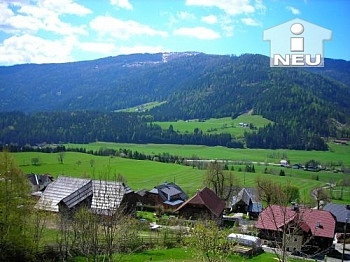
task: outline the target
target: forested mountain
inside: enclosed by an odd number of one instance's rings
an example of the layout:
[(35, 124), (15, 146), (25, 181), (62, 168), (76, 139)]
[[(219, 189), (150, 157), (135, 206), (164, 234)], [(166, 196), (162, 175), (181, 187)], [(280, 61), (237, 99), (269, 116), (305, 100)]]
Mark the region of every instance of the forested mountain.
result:
[[(155, 120), (171, 120), (230, 116), (235, 117), (242, 113), (249, 112), (261, 115), (275, 123), (245, 136), (247, 147), (313, 149), (327, 149), (320, 137), (350, 137), (349, 127), (350, 121), (350, 61), (326, 59), (324, 68), (269, 68), (269, 58), (261, 55), (246, 54), (239, 56), (222, 56), (191, 52), (185, 53), (151, 54), (140, 54), (112, 57), (90, 61), (60, 64), (46, 64), (38, 65), (32, 64), (0, 67), (0, 112), (21, 111), (25, 113), (42, 112), (61, 112), (88, 111), (103, 112), (107, 115), (116, 110), (155, 101), (165, 102), (147, 112)], [(3, 122), (2, 129), (7, 128)]]

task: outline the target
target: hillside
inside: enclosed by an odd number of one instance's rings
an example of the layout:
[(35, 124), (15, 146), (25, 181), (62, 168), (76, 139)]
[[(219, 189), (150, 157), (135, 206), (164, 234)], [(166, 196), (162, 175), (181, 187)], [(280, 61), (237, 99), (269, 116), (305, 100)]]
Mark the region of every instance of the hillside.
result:
[(90, 61), (60, 64), (32, 64), (0, 67), (0, 112), (21, 111), (25, 113), (42, 112), (56, 112), (91, 111), (107, 113), (152, 102), (163, 102), (141, 114), (152, 116), (143, 118), (165, 121), (227, 117), (235, 118), (243, 113), (249, 112), (260, 115), (275, 123), (259, 129), (255, 132), (245, 135), (247, 147), (275, 148), (279, 147), (301, 149), (325, 149), (325, 144), (320, 142), (320, 137), (336, 137), (350, 138), (349, 124), (350, 120), (350, 79), (350, 61), (326, 59), (324, 68), (269, 68), (269, 57), (250, 54), (235, 56), (210, 55), (193, 52), (184, 53), (152, 54), (139, 54), (111, 57)]

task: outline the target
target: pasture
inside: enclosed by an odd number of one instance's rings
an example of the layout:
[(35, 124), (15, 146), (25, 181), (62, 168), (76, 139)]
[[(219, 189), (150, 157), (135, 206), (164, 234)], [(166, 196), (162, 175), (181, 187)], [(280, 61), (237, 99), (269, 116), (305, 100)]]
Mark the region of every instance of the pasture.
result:
[(198, 157), (202, 159), (217, 159), (237, 161), (247, 161), (279, 164), (281, 159), (288, 159), (291, 164), (300, 163), (304, 164), (307, 161), (313, 159), (324, 165), (328, 165), (332, 163), (336, 165), (342, 165), (350, 167), (350, 147), (347, 146), (330, 143), (330, 151), (307, 151), (280, 149), (275, 150), (263, 149), (238, 149), (222, 147), (220, 146), (212, 147), (197, 145), (181, 145), (159, 144), (135, 144), (119, 143), (97, 142), (96, 143), (84, 144), (64, 144), (68, 148), (85, 148), (89, 150), (97, 151), (102, 148), (112, 148), (116, 150), (121, 148), (151, 155), (155, 155), (164, 153), (168, 153), (172, 155), (176, 155), (188, 158)]
[[(316, 173), (270, 165), (264, 163), (279, 163), (281, 158), (286, 157), (293, 163), (304, 163), (312, 158), (323, 164), (330, 161), (339, 162), (349, 167), (349, 147), (332, 144), (332, 151), (326, 152), (315, 152), (284, 150), (262, 150), (240, 149), (231, 149), (220, 147), (193, 146), (181, 145), (144, 145), (101, 143), (93, 143), (88, 145), (67, 144), (66, 147), (79, 148), (84, 147), (90, 150), (98, 150), (102, 148), (124, 148), (149, 154), (155, 154), (168, 153), (188, 157), (196, 156), (205, 159), (224, 159), (237, 161), (260, 162), (254, 164), (256, 173), (245, 172), (245, 165), (229, 164), (229, 170), (234, 174), (239, 185), (249, 187), (254, 187), (256, 178), (261, 175), (282, 184), (289, 183), (298, 187), (304, 201), (310, 200), (310, 191), (317, 187), (323, 186), (328, 183), (338, 183), (344, 178), (345, 174), (322, 171)], [(56, 177), (62, 175), (78, 177), (113, 180), (119, 174), (125, 178), (128, 185), (134, 190), (149, 189), (166, 181), (176, 183), (182, 187), (187, 194), (192, 195), (199, 189), (203, 187), (203, 181), (207, 170), (200, 170), (195, 167), (176, 164), (161, 163), (156, 161), (136, 160), (112, 156), (97, 156), (83, 153), (69, 152), (64, 153), (62, 165), (58, 162), (59, 153), (22, 152), (13, 154), (16, 162), (24, 173), (49, 173)], [(350, 201), (350, 187), (344, 187), (343, 200), (334, 199), (338, 202)], [(31, 164), (34, 157), (40, 160), (38, 165)], [(282, 168), (286, 175), (282, 177), (278, 175)], [(263, 174), (266, 168), (273, 174)]]
[(213, 118), (205, 120), (198, 120), (198, 119), (183, 121), (185, 120), (179, 120), (175, 122), (153, 122), (163, 128), (161, 129), (168, 129), (171, 124), (175, 131), (181, 133), (193, 133), (195, 128), (202, 130), (202, 132), (207, 133), (213, 134), (228, 133), (236, 137), (243, 137), (244, 132), (250, 132), (249, 127), (241, 127), (239, 123), (244, 123), (248, 124), (252, 123), (256, 128), (262, 127), (266, 125), (272, 121), (266, 119), (259, 115), (243, 114), (233, 120), (231, 117), (217, 118)]

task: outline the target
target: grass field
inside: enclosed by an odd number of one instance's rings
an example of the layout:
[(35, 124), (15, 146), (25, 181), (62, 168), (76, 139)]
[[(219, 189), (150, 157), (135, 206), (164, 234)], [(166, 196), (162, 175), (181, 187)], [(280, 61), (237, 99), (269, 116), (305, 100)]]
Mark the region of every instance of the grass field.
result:
[(194, 120), (189, 120), (187, 121), (181, 120), (174, 122), (153, 122), (160, 126), (164, 129), (168, 129), (171, 124), (176, 132), (183, 133), (193, 133), (194, 129), (198, 128), (205, 133), (210, 133), (214, 134), (223, 133), (229, 133), (236, 137), (243, 137), (244, 132), (251, 130), (248, 128), (240, 127), (239, 124), (242, 123), (252, 123), (256, 128), (262, 127), (266, 125), (272, 121), (266, 119), (261, 116), (257, 115), (244, 114), (234, 119), (230, 117), (220, 118), (212, 118), (204, 121)]
[[(17, 163), (24, 173), (49, 173), (56, 177), (60, 175), (106, 179), (113, 180), (119, 174), (126, 178), (127, 184), (135, 190), (151, 188), (166, 181), (175, 182), (182, 187), (184, 191), (190, 195), (194, 194), (197, 190), (203, 187), (203, 181), (206, 171), (191, 167), (178, 164), (169, 164), (152, 161), (144, 161), (115, 157), (105, 157), (73, 152), (65, 152), (63, 164), (58, 163), (58, 154), (50, 153), (30, 153), (26, 152), (13, 154)], [(345, 146), (333, 145), (332, 152), (315, 152), (280, 150), (264, 150), (232, 149), (217, 147), (171, 145), (144, 145), (101, 143), (94, 143), (86, 145), (65, 145), (69, 147), (85, 147), (92, 150), (97, 150), (101, 148), (125, 148), (149, 154), (169, 153), (189, 157), (195, 155), (205, 159), (223, 159), (253, 161), (270, 162), (278, 163), (283, 155), (287, 155), (292, 163), (304, 163), (311, 158), (321, 162), (332, 161), (340, 161), (349, 166), (349, 148)], [(286, 176), (282, 177), (278, 175), (263, 174), (266, 167), (277, 174), (282, 168), (278, 166), (266, 166), (262, 164), (255, 164), (256, 173), (239, 172), (240, 167), (243, 171), (246, 166), (235, 165), (232, 172), (242, 186), (253, 187), (258, 176), (264, 176), (282, 184), (289, 183), (298, 187), (303, 198), (307, 199), (311, 190), (324, 185), (329, 182), (337, 182), (343, 179), (344, 174), (321, 171), (317, 173), (291, 169), (284, 169)], [(343, 201), (350, 201), (350, 189), (345, 187)], [(30, 161), (34, 158), (39, 158), (41, 165), (34, 166)]]
[[(163, 249), (149, 250), (144, 252), (131, 254), (123, 257), (118, 257), (119, 260), (130, 262), (143, 262), (147, 261), (170, 262), (174, 262), (178, 261), (185, 262), (196, 261), (193, 255), (194, 251), (190, 249), (180, 248), (173, 248), (169, 249)], [(232, 255), (228, 256), (227, 261), (234, 261), (241, 262), (245, 261), (258, 262), (264, 262), (277, 261), (275, 254), (271, 253), (266, 253), (266, 252), (251, 258), (247, 258), (242, 256), (236, 255)], [(86, 261), (86, 258), (78, 258), (73, 261), (80, 262)], [(288, 261), (295, 262), (303, 260), (290, 258)]]
[(95, 151), (101, 148), (109, 148), (118, 149), (123, 148), (148, 154), (156, 154), (169, 153), (173, 155), (177, 155), (189, 158), (196, 156), (205, 159), (222, 159), (240, 161), (250, 161), (274, 163), (278, 164), (282, 158), (287, 158), (292, 164), (297, 163), (304, 163), (309, 160), (313, 159), (323, 164), (332, 163), (342, 164), (346, 166), (350, 166), (350, 147), (336, 144), (330, 144), (330, 151), (305, 151), (280, 149), (276, 150), (260, 149), (236, 149), (217, 146), (216, 147), (212, 147), (197, 145), (180, 145), (158, 144), (135, 144), (115, 143), (95, 142), (97, 143), (83, 144), (66, 144), (65, 146), (69, 148), (78, 148), (82, 147), (91, 150)]
[(149, 102), (151, 103), (147, 103), (133, 107), (119, 110), (116, 111), (118, 112), (140, 112), (149, 110), (166, 102)]

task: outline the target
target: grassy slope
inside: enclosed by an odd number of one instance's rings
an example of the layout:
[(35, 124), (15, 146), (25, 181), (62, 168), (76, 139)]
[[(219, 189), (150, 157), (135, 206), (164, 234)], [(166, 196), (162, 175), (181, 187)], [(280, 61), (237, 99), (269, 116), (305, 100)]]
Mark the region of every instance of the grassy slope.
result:
[(346, 166), (350, 166), (350, 147), (341, 145), (330, 144), (331, 150), (326, 152), (320, 151), (305, 151), (281, 149), (277, 150), (253, 149), (235, 149), (217, 146), (218, 147), (211, 147), (196, 145), (179, 145), (157, 144), (127, 144), (113, 143), (98, 142), (85, 145), (73, 144), (65, 145), (68, 147), (75, 148), (84, 147), (90, 150), (98, 150), (101, 148), (112, 148), (116, 149), (123, 148), (133, 150), (147, 154), (160, 154), (166, 152), (175, 155), (186, 157), (198, 156), (203, 159), (221, 159), (241, 161), (242, 160), (246, 161), (269, 162), (278, 164), (284, 155), (290, 160), (292, 164), (297, 163), (304, 163), (309, 160), (314, 159), (321, 163), (328, 163), (332, 162), (336, 163), (341, 162)]
[(174, 122), (154, 122), (159, 125), (164, 129), (168, 129), (170, 125), (173, 125), (175, 131), (182, 133), (193, 133), (194, 129), (198, 128), (204, 132), (213, 134), (224, 133), (229, 133), (236, 137), (243, 137), (244, 131), (250, 131), (249, 128), (245, 128), (239, 127), (239, 123), (251, 123), (258, 127), (262, 127), (267, 124), (272, 122), (258, 115), (254, 115), (244, 114), (234, 119), (230, 118), (230, 117), (210, 119), (204, 121), (194, 120), (185, 121), (181, 120)]
[[(109, 179), (114, 179), (117, 174), (123, 175), (126, 179), (129, 186), (136, 190), (145, 188), (150, 189), (154, 186), (165, 181), (174, 181), (178, 184), (190, 195), (203, 186), (203, 177), (207, 171), (177, 164), (168, 164), (151, 161), (139, 161), (116, 157), (104, 157), (72, 152), (66, 152), (64, 156), (64, 164), (58, 164), (58, 154), (32, 153), (18, 153), (14, 154), (17, 163), (25, 173), (50, 173), (56, 177), (60, 175)], [(66, 145), (72, 147), (86, 147), (90, 149), (97, 150), (102, 147), (115, 148), (127, 148), (141, 152), (152, 154), (167, 152), (184, 156), (198, 155), (203, 158), (213, 159), (214, 158), (223, 159), (258, 161), (265, 161), (265, 159), (272, 162), (278, 163), (282, 154), (287, 154), (292, 163), (301, 162), (303, 163), (310, 159), (315, 159), (321, 162), (333, 160), (342, 161), (349, 166), (349, 147), (335, 145), (332, 152), (313, 152), (280, 150), (246, 150), (230, 149), (219, 147), (190, 146), (168, 145), (142, 145), (99, 143), (85, 145)], [(299, 187), (302, 195), (305, 199), (309, 197), (309, 193), (313, 188), (321, 186), (330, 181), (338, 181), (342, 179), (344, 175), (327, 172), (312, 173), (300, 170), (289, 169), (285, 169), (286, 177), (281, 177), (277, 175), (262, 174), (266, 166), (255, 164), (256, 173), (238, 172), (239, 167), (244, 171), (244, 166), (234, 166), (233, 172), (243, 186), (253, 186), (257, 176), (264, 176), (283, 184), (289, 182), (294, 185)], [(40, 158), (41, 166), (31, 166), (31, 159), (35, 157)], [(267, 166), (277, 173), (282, 168), (278, 167)], [(345, 193), (345, 199), (350, 198), (350, 193)], [(94, 160), (93, 166), (89, 163)], [(349, 188), (344, 191), (348, 192)]]
[[(188, 249), (180, 248), (174, 248), (170, 249), (165, 249), (149, 250), (144, 252), (131, 254), (126, 256), (119, 256), (115, 258), (125, 261), (141, 262), (148, 261), (156, 261), (161, 262), (170, 261), (180, 261), (185, 262), (196, 261), (192, 250)], [(240, 262), (247, 261), (255, 262), (260, 261), (258, 262), (276, 261), (276, 255), (272, 253), (263, 253), (250, 259), (237, 255), (230, 255), (227, 259), (227, 261), (236, 261)], [(78, 258), (74, 261), (78, 262), (82, 261), (86, 261), (86, 258)], [(287, 261), (302, 261), (300, 260), (291, 258)]]

